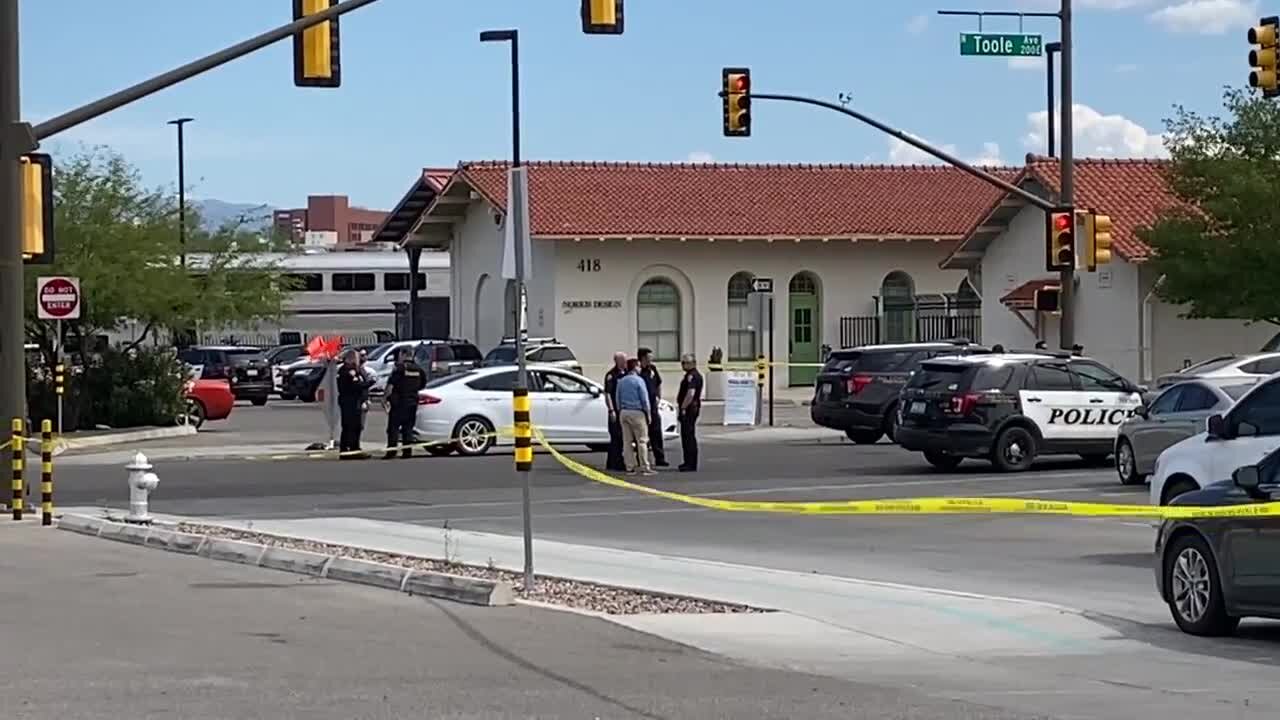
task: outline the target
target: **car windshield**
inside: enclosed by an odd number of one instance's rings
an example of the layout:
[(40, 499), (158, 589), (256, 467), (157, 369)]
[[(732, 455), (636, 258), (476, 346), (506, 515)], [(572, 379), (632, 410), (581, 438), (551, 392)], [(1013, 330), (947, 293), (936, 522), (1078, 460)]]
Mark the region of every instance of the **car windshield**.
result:
[(394, 343), (386, 343), (376, 347), (368, 352), (367, 360), (372, 361), (382, 361), (390, 349), (393, 347)]
[(1178, 372), (1186, 374), (1200, 374), (1214, 371), (1225, 367), (1234, 363), (1238, 358), (1232, 355), (1227, 356), (1221, 356), (1206, 360), (1188, 367)]
[(475, 370), (447, 375), (432, 380), (425, 384), (424, 389), (436, 388), (454, 383), (461, 380), (472, 378), (478, 374)]
[(830, 355), (822, 369), (822, 372), (841, 372), (851, 369), (856, 363), (861, 354), (858, 352), (835, 352)]
[(513, 363), (516, 359), (516, 354), (514, 346), (499, 346), (490, 351), (484, 358), (484, 362), (489, 363)]
[(255, 359), (261, 359), (264, 353), (258, 348), (236, 348), (225, 350), (228, 362), (234, 365), (241, 365), (246, 364)]
[(1251, 384), (1238, 384), (1219, 388), (1233, 400), (1237, 400), (1255, 385)]

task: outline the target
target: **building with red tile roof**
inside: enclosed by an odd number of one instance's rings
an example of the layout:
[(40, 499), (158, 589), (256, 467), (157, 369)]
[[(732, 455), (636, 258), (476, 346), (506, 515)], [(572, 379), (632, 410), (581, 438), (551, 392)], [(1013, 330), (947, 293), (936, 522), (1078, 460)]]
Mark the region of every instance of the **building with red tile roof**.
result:
[[(1256, 350), (1270, 335), (1273, 329), (1247, 326), (1236, 320), (1190, 320), (1180, 317), (1180, 309), (1161, 302), (1154, 290), (1159, 278), (1147, 262), (1152, 252), (1139, 236), (1139, 229), (1155, 224), (1161, 216), (1181, 204), (1168, 184), (1169, 161), (1156, 159), (1077, 159), (1074, 168), (1074, 204), (1077, 209), (1088, 209), (1111, 217), (1113, 224), (1113, 262), (1094, 271), (1076, 273), (1076, 341), (1093, 355), (1132, 379), (1148, 378), (1220, 352), (1246, 352)], [(1046, 220), (1044, 212), (1011, 193), (1001, 195), (975, 217), (962, 238), (941, 261), (941, 268), (966, 270), (982, 298), (982, 325), (985, 342), (1028, 347), (1038, 338), (1055, 348), (1059, 343), (1059, 313), (1035, 311), (1035, 291), (1060, 286), (1058, 274), (1046, 272)], [(1025, 165), (1012, 183), (1046, 199), (1056, 199), (1059, 188), (1059, 159), (1028, 154)]]
[[(778, 328), (772, 339), (774, 355), (798, 365), (776, 375), (779, 384), (811, 382), (824, 345), (837, 346), (850, 339), (841, 318), (874, 318), (877, 333), (856, 339), (909, 340), (921, 337), (920, 326), (900, 309), (924, 297), (943, 314), (968, 292), (964, 271), (941, 268), (938, 264), (973, 227), (974, 219), (1000, 200), (1002, 191), (957, 169), (938, 166), (685, 164), (581, 162), (536, 162), (527, 164), (533, 253), (527, 297), (527, 328), (532, 335), (553, 335), (572, 346), (584, 363), (605, 363), (612, 352), (649, 344), (665, 362), (691, 352), (704, 359), (714, 346), (724, 349), (727, 360), (748, 360), (760, 349), (757, 320), (747, 317), (747, 296), (754, 278), (774, 280)], [(424, 206), (397, 219), (397, 233), (416, 211), (413, 231), (403, 234), (402, 246), (449, 250), (452, 259), (453, 333), (471, 338), (485, 349), (513, 333), (518, 315), (515, 289), (502, 275), (508, 164), (499, 162), (463, 162)], [(1021, 168), (989, 169), (1007, 182), (1020, 176)], [(415, 192), (428, 183), (416, 178)]]

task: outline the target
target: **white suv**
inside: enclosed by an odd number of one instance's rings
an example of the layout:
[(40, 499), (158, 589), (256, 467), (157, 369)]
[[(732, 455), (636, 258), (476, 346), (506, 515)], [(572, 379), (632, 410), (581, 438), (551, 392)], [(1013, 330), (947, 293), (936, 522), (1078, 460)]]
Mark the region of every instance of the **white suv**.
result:
[(1231, 479), (1233, 471), (1242, 466), (1255, 464), (1272, 451), (1280, 447), (1280, 376), (1273, 376), (1254, 386), (1223, 414), (1210, 416), (1206, 422), (1206, 430), (1171, 446), (1158, 455), (1150, 484), (1150, 496), (1152, 505), (1167, 505), (1175, 496), (1202, 488), (1215, 482)]

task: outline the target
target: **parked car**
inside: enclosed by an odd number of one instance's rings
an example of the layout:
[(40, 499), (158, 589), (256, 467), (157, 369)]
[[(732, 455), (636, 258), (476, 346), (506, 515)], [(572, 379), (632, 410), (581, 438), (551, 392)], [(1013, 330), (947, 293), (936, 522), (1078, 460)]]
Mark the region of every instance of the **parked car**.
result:
[(442, 376), (470, 370), (478, 367), (482, 364), (483, 357), (476, 346), (468, 341), (459, 339), (427, 339), (419, 342), (415, 347), (413, 355), (414, 362), (427, 373), (428, 380)]
[(900, 392), (923, 361), (940, 356), (990, 353), (990, 349), (960, 341), (899, 344), (872, 345), (832, 351), (817, 376), (810, 414), (814, 424), (844, 432), (854, 443), (873, 444), (886, 435), (893, 441), (898, 419), (898, 401)]
[[(583, 374), (583, 367), (570, 348), (553, 337), (534, 337), (525, 339), (525, 354), (527, 362), (561, 367), (577, 374)], [(499, 344), (486, 354), (482, 363), (485, 367), (515, 364), (517, 359), (514, 336), (501, 339)]]
[(272, 391), (277, 394), (281, 394), (282, 387), (283, 371), (286, 366), (305, 356), (305, 348), (300, 344), (284, 344), (265, 350), (262, 354), (270, 369), (270, 375), (272, 383)]
[[(327, 361), (314, 361), (305, 357), (287, 366), (282, 370), (281, 393), (282, 398), (287, 400), (296, 398), (307, 403), (315, 402), (320, 384), (327, 370)], [(341, 352), (352, 349), (369, 353), (383, 345), (363, 345), (350, 348), (342, 348)]]
[(1280, 352), (1245, 355), (1224, 355), (1209, 359), (1175, 372), (1162, 375), (1157, 378), (1155, 384), (1159, 390), (1177, 383), (1195, 379), (1218, 384), (1237, 384), (1254, 383), (1280, 371)]
[[(1168, 519), (1161, 523), (1155, 546), (1154, 566), (1157, 589), (1180, 629), (1189, 634), (1207, 636), (1232, 634), (1243, 617), (1280, 618), (1280, 538), (1280, 517), (1245, 514), (1216, 518)], [(1215, 507), (1252, 505), (1280, 501), (1280, 451), (1272, 451), (1258, 462), (1234, 469), (1231, 480), (1212, 483), (1204, 488), (1179, 495), (1171, 504)]]
[[(516, 370), (507, 366), (494, 366), (441, 377), (429, 383), (419, 396), (415, 428), (419, 442), (455, 441), (431, 447), (433, 454), (444, 455), (455, 451), (463, 455), (482, 455), (495, 446), (512, 444), (512, 437), (495, 437), (496, 430), (511, 424), (511, 393), (516, 377)], [(597, 452), (607, 450), (609, 441), (607, 408), (602, 386), (580, 375), (555, 366), (533, 365), (528, 368), (533, 423), (555, 445), (586, 445)], [(678, 436), (676, 407), (662, 399), (659, 408), (664, 437), (670, 439)]]
[(1221, 386), (1210, 382), (1195, 380), (1174, 385), (1163, 391), (1151, 403), (1136, 407), (1133, 416), (1121, 425), (1117, 433), (1114, 457), (1118, 476), (1122, 484), (1133, 485), (1143, 483), (1152, 472), (1156, 459), (1165, 449), (1186, 438), (1203, 432), (1207, 418), (1211, 415), (1224, 412), (1253, 385), (1247, 384)]
[(271, 374), (271, 366), (264, 357), (262, 348), (251, 346), (195, 346), (181, 350), (178, 358), (193, 368), (199, 367), (199, 377), (203, 379), (224, 379), (229, 382), (236, 399), (250, 400), (254, 405), (265, 405), (274, 389)]
[(1252, 386), (1225, 412), (1212, 414), (1205, 420), (1205, 431), (1175, 443), (1158, 456), (1150, 479), (1150, 500), (1152, 505), (1166, 505), (1178, 496), (1230, 478), (1236, 468), (1256, 463), (1280, 446), (1280, 375)]
[(413, 351), (422, 340), (402, 340), (383, 344), (368, 352), (366, 360), (366, 366), (373, 374), (375, 378), (375, 383), (370, 389), (371, 394), (380, 395), (385, 392), (386, 383), (394, 369), (396, 357), (401, 350), (406, 349)]
[(186, 416), (185, 421), (199, 429), (208, 421), (227, 419), (234, 408), (235, 396), (228, 381), (219, 379), (199, 379), (188, 380), (185, 391), (186, 401)]

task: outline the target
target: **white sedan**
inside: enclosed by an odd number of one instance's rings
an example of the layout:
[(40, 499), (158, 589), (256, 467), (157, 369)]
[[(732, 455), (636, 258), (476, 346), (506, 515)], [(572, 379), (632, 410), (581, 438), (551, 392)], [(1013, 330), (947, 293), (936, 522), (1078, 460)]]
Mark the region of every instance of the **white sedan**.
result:
[[(482, 455), (496, 445), (512, 445), (514, 440), (508, 434), (513, 423), (512, 394), (516, 371), (511, 365), (477, 369), (440, 378), (429, 383), (419, 394), (415, 426), (418, 442), (454, 441), (429, 448), (433, 454), (444, 455), (456, 450), (463, 455)], [(606, 450), (609, 442), (607, 407), (601, 385), (563, 368), (531, 364), (528, 368), (532, 423), (553, 446), (586, 445), (595, 450)], [(678, 437), (676, 407), (662, 399), (659, 408), (664, 437), (668, 439)]]

